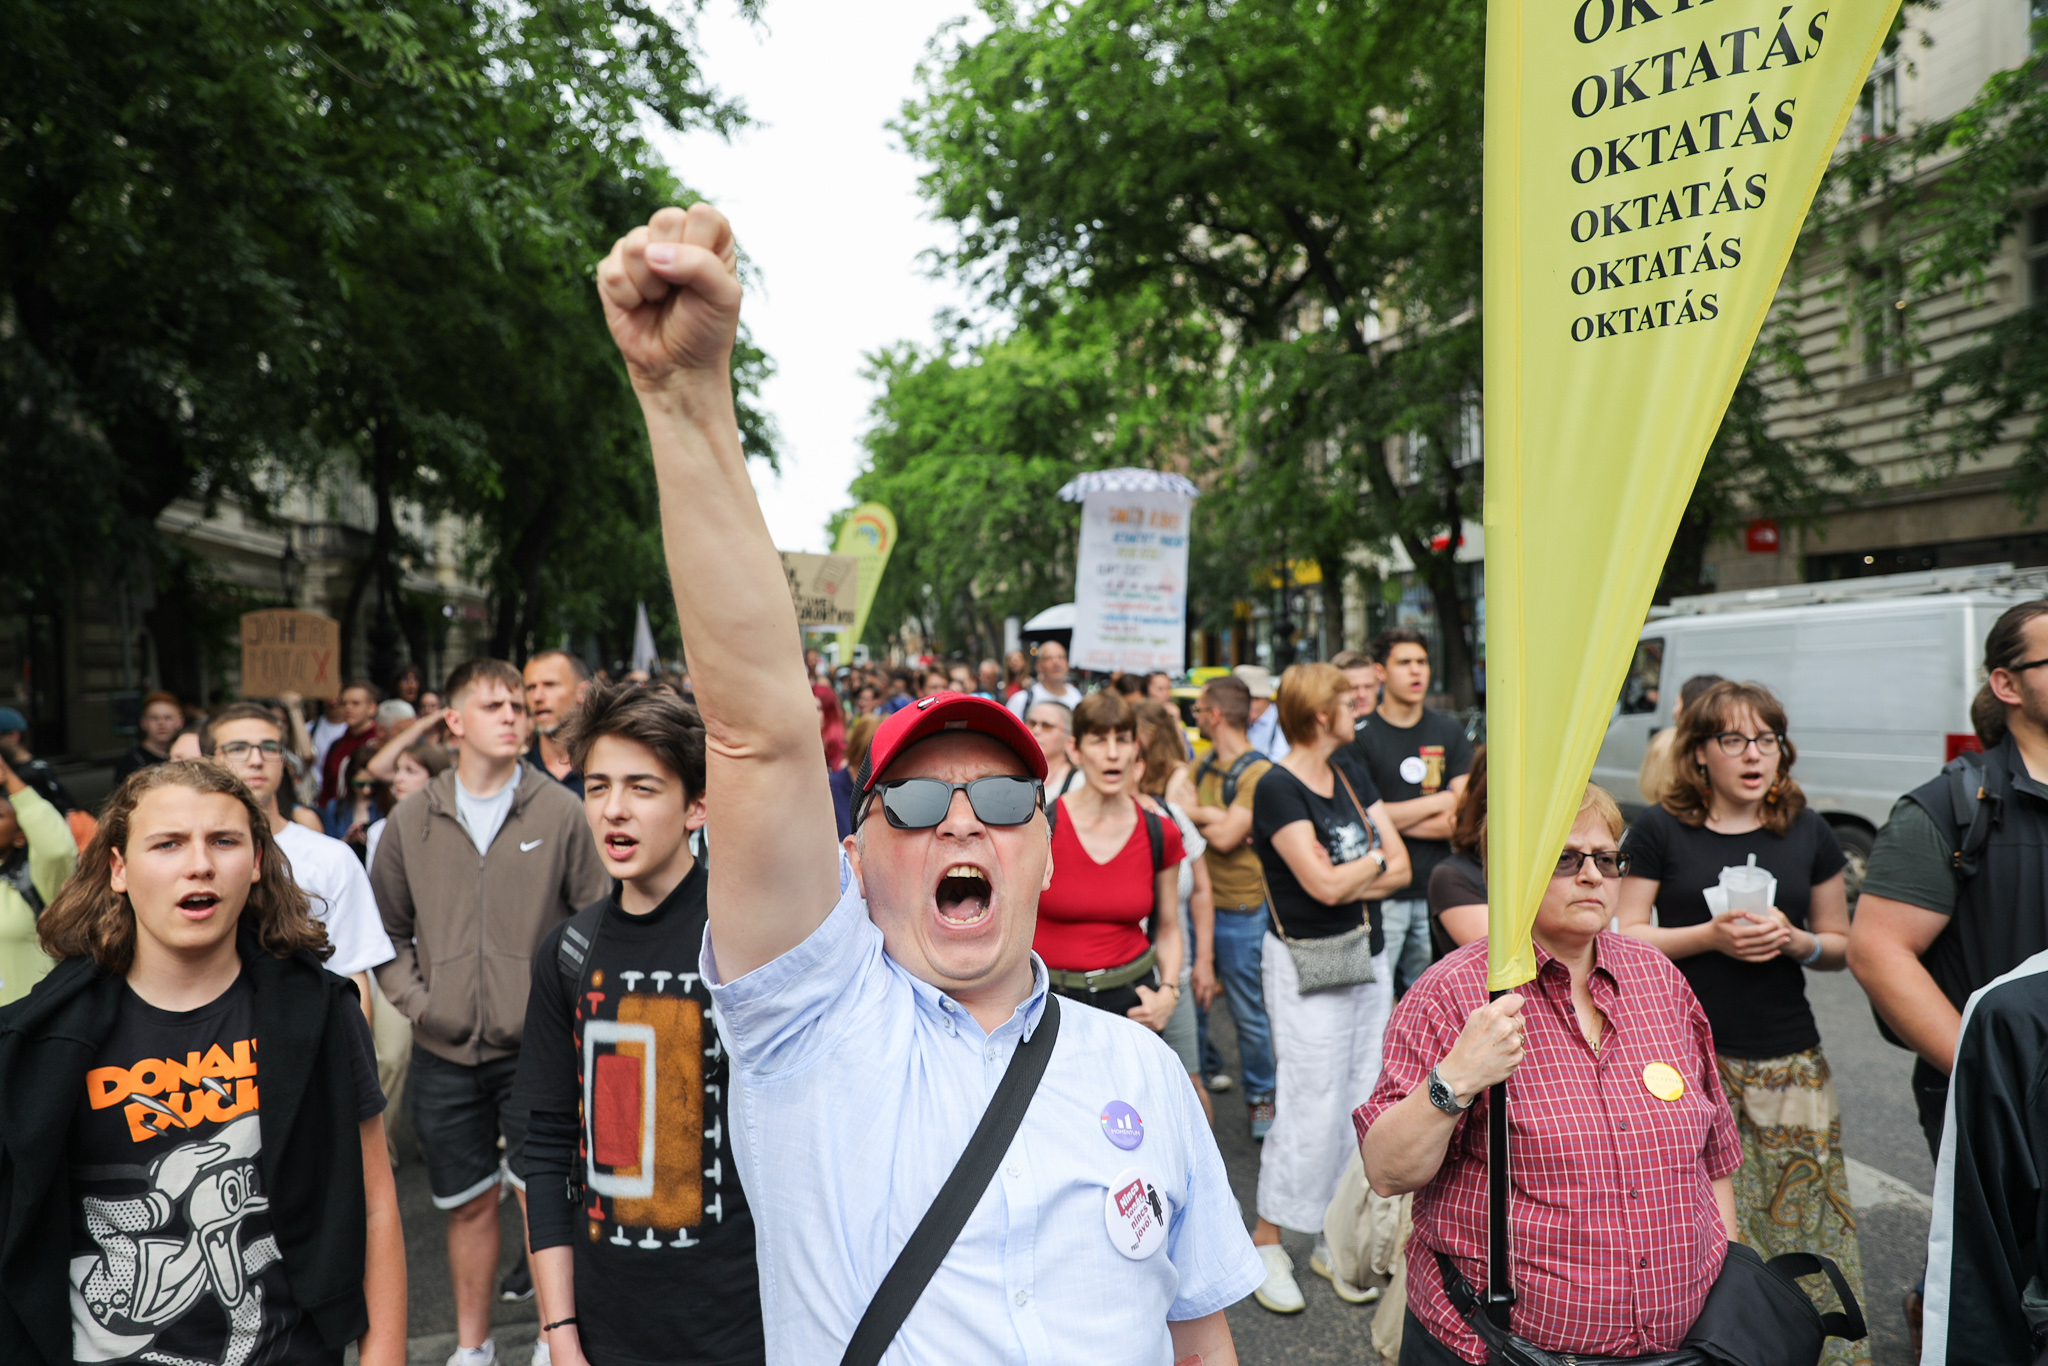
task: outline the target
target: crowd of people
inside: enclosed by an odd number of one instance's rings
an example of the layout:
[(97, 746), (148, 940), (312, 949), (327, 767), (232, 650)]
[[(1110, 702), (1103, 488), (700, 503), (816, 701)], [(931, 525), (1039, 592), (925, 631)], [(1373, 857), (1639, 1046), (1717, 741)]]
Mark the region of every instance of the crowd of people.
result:
[[(26, 721), (0, 708), (0, 1349), (5, 1361), (337, 1362), (349, 1342), (368, 1366), (405, 1359), (405, 1266), (385, 1116), (403, 1102), (446, 1233), (458, 1366), (491, 1366), (493, 1297), (538, 1296), (536, 1363), (1237, 1360), (1225, 1309), (1248, 1296), (1278, 1315), (1306, 1309), (1284, 1230), (1315, 1238), (1308, 1264), (1349, 1306), (1381, 1302), (1370, 1336), (1391, 1362), (1484, 1362), (1499, 1342), (1472, 1290), (1486, 1282), (1491, 1088), (1510, 1098), (1514, 1330), (1546, 1351), (1626, 1357), (1679, 1349), (1749, 1254), (1821, 1253), (1862, 1289), (1836, 1097), (1804, 973), (1852, 968), (1899, 1041), (1919, 1054), (1919, 1112), (1947, 1184), (1927, 1287), (1929, 1340), (1957, 1361), (2023, 1360), (2037, 1203), (2012, 1119), (2031, 1064), (2005, 1047), (2032, 983), (1982, 993), (2048, 945), (2038, 854), (2048, 813), (2048, 602), (2009, 611), (1987, 641), (1977, 766), (1906, 795), (1876, 843), (1852, 928), (1842, 847), (1794, 780), (1793, 718), (1759, 685), (1694, 678), (1643, 773), (1645, 812), (1627, 827), (1613, 795), (1588, 786), (1535, 917), (1536, 979), (1496, 999), (1486, 991), (1486, 760), (1456, 718), (1431, 710), (1428, 640), (1400, 627), (1332, 660), (1209, 677), (1192, 701), (1193, 743), (1164, 673), (1078, 682), (1058, 641), (973, 667), (798, 666), (796, 619), (740, 454), (726, 369), (740, 298), (729, 228), (702, 206), (663, 212), (622, 240), (598, 272), (605, 310), (646, 412), (691, 674), (604, 678), (567, 650), (461, 663), (435, 692), (415, 668), (313, 707), (298, 697), (238, 701), (201, 716), (152, 693), (108, 800), (86, 813), (25, 746)], [(1261, 1145), (1254, 1210), (1232, 1196), (1214, 1133), (1241, 1123)], [(1397, 1227), (1406, 1246), (1386, 1293), (1356, 1271), (1359, 1220)], [(527, 1255), (499, 1266), (501, 1188), (516, 1196)], [(1236, 1034), (1235, 1077), (1210, 1035), (1219, 1008)], [(1862, 1342), (1832, 1338), (1828, 1362), (1868, 1361)]]

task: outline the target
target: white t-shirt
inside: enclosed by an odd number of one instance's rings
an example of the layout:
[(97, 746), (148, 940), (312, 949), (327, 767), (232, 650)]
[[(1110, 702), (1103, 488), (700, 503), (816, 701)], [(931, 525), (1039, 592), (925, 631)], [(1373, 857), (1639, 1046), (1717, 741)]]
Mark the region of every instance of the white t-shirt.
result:
[(456, 781), (458, 816), (471, 837), (480, 856), (485, 855), (507, 817), (519, 783), (519, 772), (516, 768), (496, 793), (488, 797), (477, 797), (465, 787), (458, 776)]
[(363, 863), (366, 872), (374, 869), (376, 855), (387, 820), (381, 817), (368, 826), (366, 832), (366, 851)]
[(1081, 690), (1070, 683), (1063, 692), (1050, 689), (1040, 683), (1034, 682), (1012, 697), (1008, 704), (1010, 710), (1020, 719), (1027, 719), (1029, 708), (1045, 701), (1061, 702), (1071, 709), (1078, 706), (1084, 696)]
[(292, 877), (309, 896), (312, 915), (326, 926), (334, 952), (324, 966), (343, 976), (366, 971), (391, 960), (395, 956), (364, 868), (347, 844), (289, 821), (275, 839), (291, 866)]

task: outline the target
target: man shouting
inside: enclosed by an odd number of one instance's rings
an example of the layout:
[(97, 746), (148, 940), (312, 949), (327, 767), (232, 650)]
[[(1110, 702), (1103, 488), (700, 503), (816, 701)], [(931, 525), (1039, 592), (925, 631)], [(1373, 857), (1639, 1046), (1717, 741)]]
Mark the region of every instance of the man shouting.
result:
[[(732, 1061), (734, 1152), (754, 1208), (769, 1361), (807, 1365), (838, 1360), (883, 1281), (968, 1144), (1018, 1047), (1052, 1018), (1045, 967), (1030, 951), (1039, 896), (1051, 877), (1039, 744), (1005, 707), (946, 692), (907, 705), (879, 728), (855, 787), (856, 833), (834, 849), (834, 811), (788, 583), (747, 477), (728, 373), (741, 299), (732, 233), (721, 213), (702, 205), (664, 209), (618, 242), (598, 270), (601, 300), (647, 421), (660, 492), (667, 557), (707, 742), (707, 788), (717, 792), (702, 968)], [(1187, 1074), (1155, 1034), (1107, 1012), (1070, 1008), (1058, 1015), (1051, 1059), (1000, 1165), (881, 1359), (1054, 1363), (1101, 1359), (1160, 1366), (1197, 1354), (1207, 1366), (1237, 1360), (1223, 1312), (1263, 1277)]]

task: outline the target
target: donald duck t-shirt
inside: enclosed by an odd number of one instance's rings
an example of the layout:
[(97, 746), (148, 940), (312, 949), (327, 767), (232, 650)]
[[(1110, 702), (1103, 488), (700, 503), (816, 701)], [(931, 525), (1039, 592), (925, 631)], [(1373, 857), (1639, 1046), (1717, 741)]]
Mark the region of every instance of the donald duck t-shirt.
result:
[[(338, 1362), (290, 1296), (260, 1175), (259, 1062), (252, 990), (242, 977), (220, 997), (192, 1012), (161, 1011), (125, 988), (118, 1018), (77, 1102), (72, 1131), (74, 1208), (70, 1270), (74, 1359), (79, 1362), (148, 1362), (158, 1366), (290, 1366)], [(355, 1023), (352, 1060), (359, 1121), (384, 1110), (368, 1027), (351, 1011)]]

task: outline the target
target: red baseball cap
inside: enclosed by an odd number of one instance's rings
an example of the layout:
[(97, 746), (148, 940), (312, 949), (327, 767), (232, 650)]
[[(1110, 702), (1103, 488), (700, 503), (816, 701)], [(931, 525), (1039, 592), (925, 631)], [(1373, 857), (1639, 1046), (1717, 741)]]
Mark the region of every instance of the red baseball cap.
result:
[(920, 699), (891, 714), (878, 726), (855, 780), (855, 790), (866, 793), (904, 751), (925, 737), (949, 731), (968, 730), (988, 735), (1016, 754), (1033, 776), (1043, 781), (1049, 771), (1042, 749), (1028, 727), (1005, 706), (990, 699), (946, 690)]

